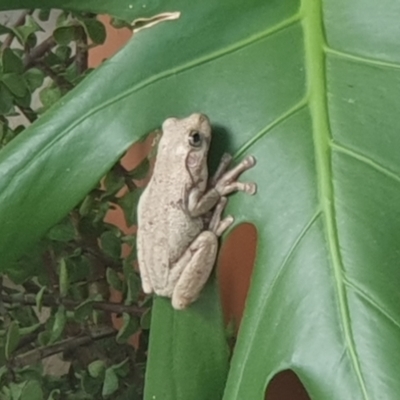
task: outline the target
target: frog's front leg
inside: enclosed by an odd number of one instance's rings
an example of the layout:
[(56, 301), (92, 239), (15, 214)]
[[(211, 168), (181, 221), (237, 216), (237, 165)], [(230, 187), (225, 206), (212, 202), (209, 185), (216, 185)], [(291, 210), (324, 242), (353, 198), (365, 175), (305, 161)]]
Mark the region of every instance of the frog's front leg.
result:
[(188, 194), (187, 205), (187, 209), (192, 217), (197, 217), (206, 213), (216, 205), (221, 197), (236, 191), (243, 191), (251, 195), (255, 194), (257, 188), (255, 183), (248, 183), (238, 182), (237, 180), (241, 173), (253, 167), (256, 162), (254, 157), (250, 156), (247, 157), (231, 170), (226, 171), (232, 157), (225, 153), (216, 173), (210, 182), (212, 187), (207, 191), (205, 192), (198, 187), (199, 186), (192, 188)]
[(204, 231), (193, 241), (189, 247), (181, 257), (174, 265), (171, 270), (170, 280), (176, 281), (172, 295), (172, 306), (176, 309), (183, 309), (196, 300), (209, 277), (216, 259), (218, 247), (218, 238), (233, 222), (233, 217), (229, 216), (223, 219), (220, 218), (227, 201), (226, 197), (222, 197), (217, 205), (210, 223), (210, 230)]

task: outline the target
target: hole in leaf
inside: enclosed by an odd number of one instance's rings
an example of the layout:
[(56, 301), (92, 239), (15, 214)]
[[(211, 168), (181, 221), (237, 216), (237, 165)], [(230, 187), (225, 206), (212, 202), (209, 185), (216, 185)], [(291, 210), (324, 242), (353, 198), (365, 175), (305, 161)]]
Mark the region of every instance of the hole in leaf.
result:
[(257, 241), (257, 231), (255, 226), (250, 223), (243, 223), (236, 227), (224, 242), (221, 248), (219, 260), (219, 266), (218, 270), (224, 316), (227, 324), (233, 321), (235, 332), (238, 329), (242, 316), (248, 291), (256, 253)]
[(268, 386), (266, 391), (265, 400), (311, 400), (307, 393), (307, 392), (300, 380), (294, 372), (290, 370), (286, 370), (277, 374), (272, 380)]

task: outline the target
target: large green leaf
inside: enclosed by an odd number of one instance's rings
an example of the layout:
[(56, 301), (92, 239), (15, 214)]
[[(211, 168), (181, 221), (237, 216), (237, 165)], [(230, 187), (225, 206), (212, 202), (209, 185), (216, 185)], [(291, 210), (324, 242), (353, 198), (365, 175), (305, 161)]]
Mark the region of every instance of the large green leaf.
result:
[[(213, 146), (234, 150), (237, 156), (254, 153), (259, 163), (246, 175), (259, 183), (257, 197), (233, 196), (229, 208), (239, 221), (253, 221), (258, 227), (258, 248), (256, 268), (224, 396), (228, 400), (262, 398), (267, 384), (276, 372), (290, 368), (296, 372), (313, 399), (397, 399), (400, 388), (398, 355), (400, 351), (400, 250), (400, 165), (397, 154), (400, 143), (397, 123), (400, 76), (400, 54), (398, 50), (400, 3), (395, 0), (324, 0), (245, 0), (233, 2), (228, 0), (195, 2), (167, 0), (146, 2), (145, 13), (141, 3), (101, 1), (101, 10), (129, 19), (167, 11), (182, 11), (181, 18), (139, 33), (122, 51), (91, 75), (79, 87), (0, 153), (0, 243), (3, 267), (31, 244), (83, 196), (134, 139), (160, 124), (167, 115), (183, 116), (197, 110), (208, 114), (218, 129)], [(214, 399), (206, 387), (206, 365), (218, 366), (218, 388), (224, 383), (224, 348), (217, 310), (203, 308), (212, 297), (206, 292), (194, 308), (177, 314), (164, 301), (157, 302), (153, 320), (146, 393), (148, 399)], [(48, 5), (99, 10), (99, 1), (80, 2), (53, 1)], [(35, 7), (38, 2), (7, 0), (0, 7)], [(209, 341), (210, 325), (217, 320), (215, 341)], [(218, 357), (215, 365), (209, 359), (215, 350)]]

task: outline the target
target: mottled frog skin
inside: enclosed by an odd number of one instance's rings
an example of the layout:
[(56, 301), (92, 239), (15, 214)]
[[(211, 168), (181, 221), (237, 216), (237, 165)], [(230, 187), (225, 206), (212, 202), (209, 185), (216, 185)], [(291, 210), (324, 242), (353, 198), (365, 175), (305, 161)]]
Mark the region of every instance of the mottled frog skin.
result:
[(243, 191), (254, 195), (257, 186), (253, 183), (244, 183), (236, 181), (240, 174), (255, 165), (255, 157), (249, 156), (231, 170), (227, 170), (232, 157), (225, 153), (214, 177), (208, 181), (207, 157), (212, 135), (209, 118), (202, 114), (193, 114), (185, 119), (168, 118), (162, 125), (163, 134), (159, 142), (157, 156), (152, 177), (140, 199), (138, 207), (138, 227), (137, 242), (139, 267), (144, 292), (172, 298), (172, 306), (176, 309), (183, 309), (197, 299), (210, 274), (216, 258), (218, 247), (218, 237), (234, 222), (232, 215), (221, 220), (221, 215), (227, 202), (227, 195), (235, 191)]

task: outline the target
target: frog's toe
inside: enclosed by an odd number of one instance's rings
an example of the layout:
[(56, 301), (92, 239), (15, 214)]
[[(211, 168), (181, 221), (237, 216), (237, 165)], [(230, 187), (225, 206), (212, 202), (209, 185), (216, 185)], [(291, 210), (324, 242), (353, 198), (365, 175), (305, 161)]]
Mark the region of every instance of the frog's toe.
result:
[(252, 195), (254, 195), (257, 191), (257, 185), (255, 183), (251, 182), (245, 184), (245, 188), (244, 191), (249, 194)]

